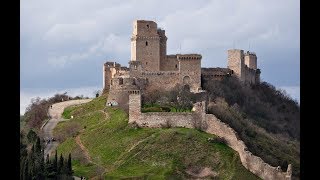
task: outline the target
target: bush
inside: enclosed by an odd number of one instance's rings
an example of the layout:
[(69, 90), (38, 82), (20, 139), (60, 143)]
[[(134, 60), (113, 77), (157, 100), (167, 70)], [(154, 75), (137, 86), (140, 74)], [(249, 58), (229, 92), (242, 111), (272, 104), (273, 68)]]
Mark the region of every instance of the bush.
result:
[(142, 108), (141, 111), (142, 113), (151, 112), (163, 112), (162, 108), (160, 107), (150, 107), (146, 108)]
[(170, 107), (164, 107), (166, 106), (162, 107), (161, 106), (161, 110), (164, 112), (170, 112), (171, 108), (170, 110)]
[(41, 99), (40, 97), (34, 98), (31, 100), (31, 104), (26, 108), (26, 111), (24, 116), (26, 123), (29, 128), (32, 128), (37, 131), (38, 130), (39, 130), (44, 120), (49, 119), (48, 112), (49, 107), (53, 104), (59, 102), (61, 102), (63, 98), (63, 100), (68, 100), (73, 98), (69, 96), (68, 97), (67, 92), (66, 92), (62, 94), (56, 94), (52, 97), (47, 99)]
[(227, 145), (228, 144), (226, 140), (222, 137), (217, 136), (213, 138), (208, 138), (207, 140), (212, 143), (219, 143)]
[(250, 152), (260, 157), (266, 162), (273, 166), (286, 165), (285, 161), (293, 165), (293, 175), (299, 176), (300, 158), (299, 142), (300, 140), (300, 108), (295, 100), (294, 102), (286, 93), (281, 90), (277, 90), (274, 86), (264, 82), (260, 84), (252, 85), (243, 85), (236, 79), (231, 77), (220, 81), (204, 81), (203, 85), (205, 90), (209, 93), (209, 97), (210, 102), (208, 108), (209, 113), (213, 114), (222, 121), (226, 123), (234, 129), (247, 146)]

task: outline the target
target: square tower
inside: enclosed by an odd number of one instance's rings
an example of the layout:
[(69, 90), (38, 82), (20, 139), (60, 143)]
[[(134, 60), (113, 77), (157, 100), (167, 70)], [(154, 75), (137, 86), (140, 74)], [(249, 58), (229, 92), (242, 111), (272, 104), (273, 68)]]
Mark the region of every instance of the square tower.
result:
[(131, 39), (131, 61), (140, 61), (142, 64), (143, 70), (150, 71), (159, 71), (160, 69), (160, 37), (157, 30), (157, 25), (155, 22), (151, 21), (139, 20), (137, 20), (133, 22), (133, 31)]
[(256, 70), (257, 68), (257, 57), (255, 53), (247, 51), (245, 54), (245, 65), (246, 65), (251, 69), (252, 69)]
[(244, 59), (244, 52), (243, 50), (235, 49), (230, 49), (232, 50), (228, 50), (228, 68), (232, 70), (235, 75), (241, 80), (244, 81), (245, 79), (245, 71), (244, 66), (245, 68)]

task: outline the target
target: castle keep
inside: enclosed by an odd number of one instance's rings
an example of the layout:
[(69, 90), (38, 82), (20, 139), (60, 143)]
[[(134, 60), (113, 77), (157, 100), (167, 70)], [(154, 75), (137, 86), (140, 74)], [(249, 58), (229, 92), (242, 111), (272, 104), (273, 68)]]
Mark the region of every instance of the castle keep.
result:
[(151, 92), (154, 90), (169, 90), (178, 85), (188, 86), (191, 92), (197, 93), (201, 91), (201, 78), (206, 79), (221, 79), (222, 77), (235, 76), (239, 78), (242, 82), (252, 84), (259, 83), (260, 79), (260, 71), (257, 67), (257, 57), (254, 53), (236, 49), (228, 50), (228, 68), (201, 68), (201, 62), (202, 56), (199, 54), (179, 54), (167, 55), (167, 38), (164, 30), (158, 28), (156, 23), (152, 21), (140, 20), (133, 21), (133, 30), (131, 40), (131, 58), (129, 62), (129, 67), (124, 67), (115, 62), (106, 62), (103, 66), (103, 93), (109, 93), (108, 102), (114, 101), (128, 109), (129, 91), (139, 90), (142, 92)]

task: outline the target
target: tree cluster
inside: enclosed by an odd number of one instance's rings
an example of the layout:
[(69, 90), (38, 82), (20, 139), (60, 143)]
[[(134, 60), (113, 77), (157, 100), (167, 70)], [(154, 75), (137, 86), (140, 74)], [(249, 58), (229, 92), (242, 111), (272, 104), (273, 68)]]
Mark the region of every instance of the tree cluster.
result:
[[(59, 160), (58, 158), (57, 151), (55, 152), (55, 156), (51, 159), (48, 154), (45, 159), (44, 150), (44, 146), (42, 142), (38, 136), (34, 136), (34, 131), (28, 133), (28, 140), (29, 144), (25, 144), (23, 141), (24, 136), (20, 134), (21, 138), (20, 145), (20, 179), (22, 180), (55, 179), (73, 179), (72, 175), (73, 173), (71, 161), (71, 154), (69, 154), (68, 158), (64, 158), (61, 153)], [(30, 151), (27, 147), (31, 147)]]
[(275, 134), (282, 134), (298, 140), (300, 140), (300, 108), (297, 102), (290, 97), (285, 91), (280, 89), (278, 90), (272, 85), (266, 82), (262, 82), (261, 84), (243, 86), (235, 77), (230, 77), (221, 81), (215, 80), (207, 81), (203, 81), (204, 89), (208, 91), (210, 100), (214, 102), (216, 98), (224, 98), (227, 103), (231, 106), (238, 106), (239, 111), (243, 112), (246, 118), (254, 120), (254, 123), (268, 131)]
[(31, 104), (27, 107), (24, 116), (25, 120), (29, 128), (38, 129), (40, 128), (44, 120), (48, 119), (49, 117), (48, 111), (50, 107), (52, 104), (68, 100), (83, 99), (83, 95), (74, 97), (68, 96), (66, 91), (65, 93), (61, 94), (56, 94), (52, 97), (47, 99), (42, 99), (39, 97), (35, 98), (31, 100)]
[(196, 96), (192, 93), (191, 93), (189, 88), (188, 86), (176, 85), (174, 88), (169, 91), (154, 90), (154, 91), (143, 94), (142, 99), (142, 104), (144, 105), (155, 106), (159, 105), (163, 107), (164, 108), (168, 106), (170, 110), (170, 107), (174, 108), (177, 112), (186, 110), (192, 108), (194, 102), (196, 102)]

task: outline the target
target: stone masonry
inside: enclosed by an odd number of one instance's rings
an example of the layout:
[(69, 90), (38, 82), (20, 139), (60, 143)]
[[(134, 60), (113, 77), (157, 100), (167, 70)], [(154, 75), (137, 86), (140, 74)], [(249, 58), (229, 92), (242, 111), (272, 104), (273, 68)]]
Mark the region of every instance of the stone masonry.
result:
[(180, 113), (176, 112), (155, 112), (141, 113), (141, 94), (136, 91), (131, 91), (129, 95), (129, 123), (137, 123), (141, 127), (160, 128), (168, 124), (172, 127), (178, 127), (193, 128), (202, 127), (197, 124), (206, 124), (207, 128), (203, 129), (205, 132), (216, 135), (225, 139), (229, 147), (233, 149), (238, 152), (242, 163), (244, 167), (259, 177), (266, 180), (291, 180), (292, 173), (292, 169), (291, 164), (288, 165), (287, 172), (282, 172), (280, 166), (274, 167), (266, 163), (259, 157), (254, 155), (248, 151), (246, 146), (233, 129), (229, 126), (220, 120), (212, 114), (206, 114), (206, 105), (205, 101), (196, 103), (194, 107), (194, 112), (188, 113), (184, 112)]
[(188, 86), (191, 92), (197, 93), (202, 91), (201, 84), (201, 77), (205, 79), (216, 79), (220, 80), (225, 77), (234, 76), (238, 77), (244, 83), (254, 84), (260, 82), (260, 71), (257, 67), (257, 57), (255, 53), (249, 52), (245, 53), (241, 50), (233, 49), (228, 51), (228, 68), (201, 68), (202, 55), (198, 54), (179, 54), (167, 55), (167, 38), (164, 30), (158, 27), (156, 22), (144, 20), (135, 20), (133, 23), (133, 28), (131, 40), (131, 58), (129, 62), (129, 68), (112, 61), (106, 62), (103, 66), (103, 93), (109, 93), (108, 101), (115, 101), (125, 109), (128, 109), (128, 92), (132, 90), (140, 90), (143, 92), (149, 92), (155, 90), (169, 90), (177, 85)]

